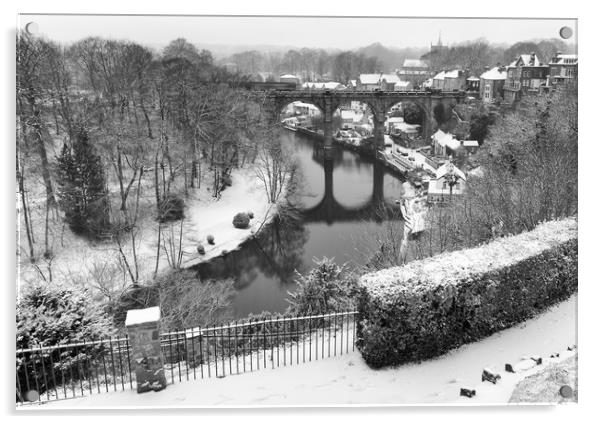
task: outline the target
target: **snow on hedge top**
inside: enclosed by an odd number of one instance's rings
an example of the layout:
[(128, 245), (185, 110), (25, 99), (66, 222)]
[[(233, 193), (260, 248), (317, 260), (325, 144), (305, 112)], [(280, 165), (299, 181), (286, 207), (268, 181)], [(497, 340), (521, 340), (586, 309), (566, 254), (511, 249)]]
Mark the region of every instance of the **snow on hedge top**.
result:
[(381, 301), (394, 298), (394, 295), (410, 290), (417, 294), (439, 285), (455, 284), (466, 278), (489, 271), (502, 268), (530, 257), (539, 254), (548, 249), (577, 237), (577, 222), (575, 218), (568, 218), (563, 220), (551, 221), (541, 224), (532, 231), (509, 237), (497, 239), (487, 244), (475, 248), (443, 253), (433, 257), (411, 262), (403, 266), (390, 268), (367, 274), (361, 277), (360, 283), (368, 292), (370, 296), (381, 297)]
[(160, 308), (157, 306), (144, 309), (140, 309), (128, 310), (127, 313), (125, 324), (126, 327), (133, 325), (159, 321), (160, 317)]

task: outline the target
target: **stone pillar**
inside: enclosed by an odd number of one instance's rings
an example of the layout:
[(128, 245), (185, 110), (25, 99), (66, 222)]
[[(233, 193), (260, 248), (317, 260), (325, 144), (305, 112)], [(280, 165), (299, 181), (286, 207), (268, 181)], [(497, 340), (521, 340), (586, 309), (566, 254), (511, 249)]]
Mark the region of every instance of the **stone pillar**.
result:
[(137, 390), (138, 393), (144, 393), (152, 390), (157, 391), (164, 389), (167, 384), (164, 371), (160, 340), (159, 324), (160, 322), (160, 311), (159, 307), (153, 307), (145, 309), (128, 310), (125, 323), (128, 332), (129, 342), (131, 349), (130, 357), (132, 365), (135, 367)]
[(324, 105), (323, 110), (323, 120), (324, 142), (324, 158), (329, 161), (333, 160), (333, 141), (332, 132), (333, 134), (332, 115), (333, 112), (332, 107), (332, 100), (329, 93), (325, 93)]
[(385, 118), (384, 113), (378, 112), (374, 114), (374, 135), (375, 145), (374, 143), (375, 153), (378, 151), (385, 151), (384, 130), (384, 124)]

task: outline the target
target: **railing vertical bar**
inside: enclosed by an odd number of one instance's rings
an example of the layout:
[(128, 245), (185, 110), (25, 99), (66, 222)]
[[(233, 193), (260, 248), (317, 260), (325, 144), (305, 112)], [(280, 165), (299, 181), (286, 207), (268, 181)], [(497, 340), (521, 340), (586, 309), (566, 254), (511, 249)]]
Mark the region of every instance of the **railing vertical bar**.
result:
[(67, 398), (67, 392), (66, 388), (65, 375), (63, 361), (62, 355), (60, 349), (60, 343), (58, 346), (61, 375), (64, 398)]
[(337, 316), (336, 312), (334, 318), (335, 318), (334, 333), (334, 355), (336, 358), (337, 348), (337, 332), (338, 326), (337, 328), (338, 322)]
[(75, 397), (76, 390), (75, 387), (75, 383), (73, 375), (73, 367), (72, 360), (71, 351), (69, 351), (69, 369), (71, 381), (72, 395), (72, 397)]
[(128, 367), (128, 372), (130, 385), (130, 389), (133, 389), (133, 382), (131, 365), (130, 348), (129, 341), (129, 337), (126, 333), (125, 339), (126, 345), (126, 352)]
[(265, 370), (267, 366), (266, 359), (266, 324), (264, 319), (262, 326), (263, 330), (263, 358), (264, 368)]
[(203, 360), (203, 346), (202, 348), (203, 338), (202, 332), (199, 328), (199, 347), (200, 363), (201, 379), (204, 379)]
[(343, 322), (344, 317), (345, 316), (341, 315), (341, 325), (340, 344), (340, 349), (339, 354), (342, 355), (343, 353), (343, 340), (344, 324), (344, 320)]
[(354, 313), (353, 315), (353, 319), (352, 324), (353, 322), (352, 335), (352, 350), (353, 352), (355, 347), (356, 327), (356, 320), (357, 314)]
[(112, 336), (109, 337), (109, 341), (111, 356), (111, 362), (112, 366), (111, 366), (113, 374), (113, 379), (114, 391), (117, 391), (117, 388), (115, 374), (116, 374), (114, 360), (114, 356), (112, 344)]
[(286, 328), (286, 319), (287, 318), (283, 317), (283, 324), (282, 328), (283, 334), (282, 332), (283, 338), (283, 362), (285, 368), (286, 366), (286, 358), (287, 354), (286, 349), (286, 335), (287, 337)]
[(15, 369), (16, 369), (16, 385), (17, 395), (20, 402), (23, 403), (24, 399), (23, 398), (23, 392), (20, 381), (19, 369), (18, 364)]
[(346, 339), (346, 353), (349, 353), (349, 332), (349, 321), (350, 315), (346, 315)]
[(23, 353), (23, 359), (24, 371), (26, 388), (25, 393), (27, 393), (30, 389), (31, 391), (31, 384), (30, 386), (27, 358), (27, 353)]
[(316, 325), (315, 331), (316, 329), (316, 333), (315, 350), (316, 348), (315, 355), (315, 360), (318, 360), (319, 358), (319, 337), (320, 329), (318, 325)]
[[(253, 363), (252, 344), (252, 325), (251, 323), (252, 319), (250, 319), (247, 326), (248, 330), (249, 342), (249, 348), (250, 366), (250, 370), (252, 373), (253, 369)], [(246, 362), (246, 357), (245, 360)]]
[(206, 341), (207, 347), (207, 362), (208, 374), (208, 378), (211, 378), (211, 358), (210, 341), (210, 337), (208, 332), (207, 335)]
[(259, 319), (255, 319), (255, 348), (256, 352), (255, 353), (257, 356), (257, 368), (256, 368), (259, 372), (259, 370), (261, 363), (259, 356), (260, 345), (261, 341), (259, 339), (259, 328), (260, 324), (258, 324)]
[(81, 364), (79, 360), (79, 357), (80, 349), (75, 348), (76, 356), (76, 362), (78, 377), (80, 385), (80, 389), (82, 396), (84, 395), (83, 382)]
[(171, 379), (172, 385), (175, 381), (174, 372), (174, 364), (173, 362), (174, 360), (172, 348), (172, 337), (171, 333), (170, 333), (167, 340), (170, 360), (170, 369)]
[(118, 354), (119, 362), (120, 376), (122, 387), (122, 391), (126, 390), (125, 389), (124, 379), (123, 370), (122, 357), (121, 346), (121, 342), (118, 338), (117, 341)]
[(186, 380), (189, 381), (190, 368), (188, 358), (188, 351), (187, 342), (186, 331), (182, 336), (184, 343), (184, 354), (183, 358), (186, 366)]
[(305, 341), (306, 321), (302, 319), (301, 323), (303, 327), (302, 330), (302, 338), (303, 336), (302, 345), (302, 353), (303, 363), (305, 363)]
[[(44, 359), (42, 347), (41, 342), (39, 345), (38, 356), (40, 357), (41, 355), (41, 361), (43, 378), (46, 396), (48, 401), (49, 399), (49, 393), (48, 384), (47, 380), (45, 367), (44, 363)], [(41, 399), (41, 392), (40, 394), (40, 401)]]
[(86, 380), (88, 381), (89, 385), (89, 391), (91, 395), (92, 393), (92, 383), (91, 374), (92, 376), (91, 369), (91, 358), (86, 348), (86, 343), (85, 339), (82, 340), (83, 344), (85, 353), (85, 363), (86, 361), (88, 365), (86, 368), (88, 374), (90, 375), (86, 374)]
[(101, 340), (102, 352), (102, 358), (104, 374), (105, 387), (105, 391), (108, 392), (108, 380), (107, 375), (106, 356), (106, 352), (105, 345), (104, 341)]
[(235, 341), (235, 349), (236, 369), (236, 373), (239, 374), (239, 360), (238, 353), (239, 349), (238, 342), (238, 325), (237, 327), (238, 321), (237, 322), (236, 320), (234, 329)]
[[(331, 351), (331, 335), (332, 321), (332, 317), (328, 317), (328, 338), (329, 336), (328, 343), (328, 357), (330, 357)], [(335, 316), (336, 318), (336, 315)]]
[(293, 335), (292, 337), (293, 332), (291, 327), (293, 322), (292, 319), (289, 322), (289, 331), (288, 335), (289, 343), (289, 351), (290, 355), (289, 359), (289, 365), (292, 365), (293, 359), (292, 361), (293, 353)]
[(299, 363), (299, 326), (301, 321), (299, 319), (299, 315), (298, 313), (295, 321), (296, 341), (296, 351), (297, 349), (296, 355), (296, 359), (298, 365)]
[(215, 376), (217, 377), (219, 376), (218, 367), (218, 363), (217, 344), (217, 334), (215, 329), (214, 328), (213, 333), (214, 348), (215, 366)]
[(181, 359), (180, 350), (179, 335), (176, 335), (176, 356), (178, 368), (178, 372), (179, 382), (183, 381), (182, 380), (181, 375)]
[(277, 365), (275, 366), (279, 367), (279, 354), (280, 348), (279, 350), (280, 342), (279, 344), (280, 335), (280, 331), (279, 320), (277, 316), (276, 321), (276, 347), (277, 361)]
[(309, 321), (309, 362), (311, 362), (312, 356), (312, 328), (311, 323), (312, 325), (312, 320), (310, 316)]
[(232, 357), (231, 352), (232, 354), (231, 345), (231, 325), (232, 324), (228, 323), (227, 337), (228, 341), (228, 349), (229, 369), (229, 374), (232, 375)]
[(272, 369), (276, 368), (275, 367), (274, 362), (274, 343), (273, 339), (274, 335), (273, 327), (273, 323), (274, 322), (270, 321), (270, 341), (271, 357)]
[(325, 333), (325, 327), (326, 323), (325, 322), (326, 320), (324, 316), (322, 319), (322, 341), (321, 345), (322, 345), (321, 359), (325, 358), (324, 357), (324, 351)]
[(49, 352), (50, 352), (49, 356), (50, 360), (50, 366), (51, 372), (54, 388), (56, 399), (60, 398), (59, 397), (58, 394), (56, 378), (54, 369), (55, 367), (53, 355), (54, 351), (54, 348), (49, 348)]
[(223, 328), (223, 326), (220, 330), (220, 336), (221, 344), (220, 348), (222, 360), (222, 376), (224, 376), (226, 375), (225, 370), (225, 364), (224, 347)]
[[(196, 357), (194, 347), (195, 343), (194, 342), (195, 334), (195, 330), (194, 327), (191, 331), (191, 341), (192, 357), (192, 361), (193, 379), (196, 380)], [(188, 351), (187, 354), (188, 356)]]

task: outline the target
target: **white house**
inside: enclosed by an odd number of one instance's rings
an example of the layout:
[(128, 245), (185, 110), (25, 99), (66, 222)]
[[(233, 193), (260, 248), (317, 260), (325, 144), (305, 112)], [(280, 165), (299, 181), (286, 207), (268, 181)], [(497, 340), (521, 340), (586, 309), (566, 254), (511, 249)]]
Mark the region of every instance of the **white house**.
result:
[(300, 81), (300, 80), (296, 75), (288, 74), (284, 74), (279, 77), (279, 81), (281, 82), (285, 82), (294, 83), (298, 85)]
[(449, 161), (447, 163), (439, 167), (436, 171), (436, 178), (429, 180), (428, 193), (427, 199), (430, 203), (442, 203), (450, 200), (455, 196), (459, 196), (463, 195), (466, 188), (466, 177), (464, 173)]
[(410, 81), (400, 81), (394, 84), (394, 91), (405, 91), (412, 90), (413, 85), (412, 84)]
[(395, 84), (401, 81), (399, 77), (395, 74), (390, 74), (376, 73), (374, 74), (361, 74), (357, 81), (357, 86), (358, 90), (369, 90), (371, 91), (379, 89), (386, 91), (393, 91)]
[(455, 138), (452, 134), (446, 133), (439, 129), (436, 133), (431, 136), (432, 140), (433, 150), (435, 156), (443, 156), (454, 155), (458, 149), (462, 145), (460, 141)]

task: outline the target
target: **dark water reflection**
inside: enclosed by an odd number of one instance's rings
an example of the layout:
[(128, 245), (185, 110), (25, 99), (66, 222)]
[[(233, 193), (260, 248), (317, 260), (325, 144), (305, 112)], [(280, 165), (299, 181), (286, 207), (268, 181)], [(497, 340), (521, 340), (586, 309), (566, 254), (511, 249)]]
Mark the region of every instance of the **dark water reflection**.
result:
[(286, 301), (287, 291), (294, 290), (296, 272), (306, 273), (314, 266), (313, 258), (333, 257), (338, 264), (348, 263), (352, 267), (366, 262), (366, 253), (362, 248), (362, 240), (385, 219), (398, 219), (394, 201), (399, 198), (402, 181), (379, 164), (356, 153), (337, 147), (333, 162), (324, 162), (321, 144), (301, 134), (282, 131), (283, 148), (290, 149), (298, 163), (296, 189), (287, 197), (291, 206), (261, 233), (258, 238), (248, 241), (238, 250), (204, 264), (193, 267), (201, 280), (234, 278), (236, 291), (233, 301), (233, 316), (237, 318), (264, 311), (282, 311), (289, 305)]

